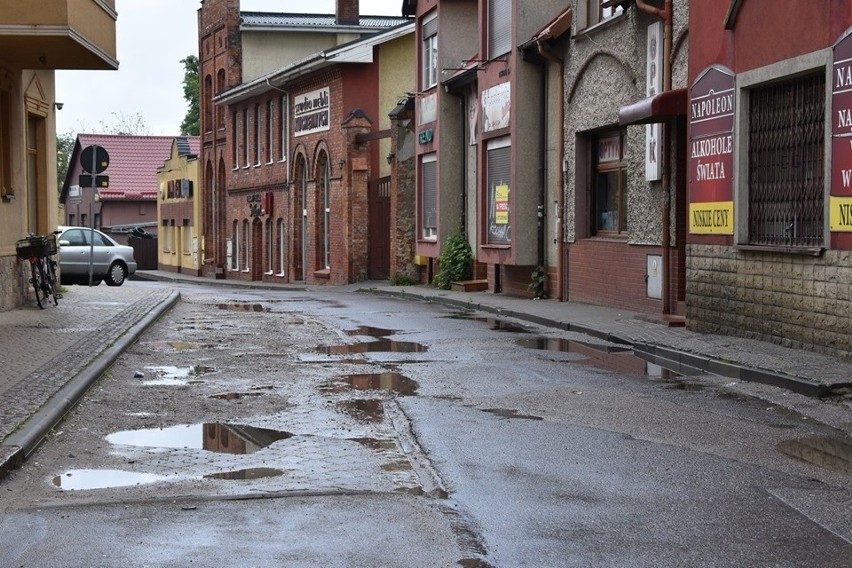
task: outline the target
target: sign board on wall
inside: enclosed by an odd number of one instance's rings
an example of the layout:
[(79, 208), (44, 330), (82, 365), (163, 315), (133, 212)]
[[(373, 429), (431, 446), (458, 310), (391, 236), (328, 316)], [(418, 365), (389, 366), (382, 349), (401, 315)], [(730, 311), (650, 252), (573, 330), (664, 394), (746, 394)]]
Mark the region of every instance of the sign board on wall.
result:
[(482, 100), (483, 132), (488, 132), (508, 127), (510, 123), (511, 93), (511, 83), (505, 82), (484, 90), (481, 96)]
[[(646, 68), (646, 96), (651, 97), (661, 92), (663, 88), (663, 58), (662, 53), (663, 31), (663, 25), (660, 20), (647, 27)], [(646, 181), (657, 181), (661, 179), (662, 175), (661, 161), (662, 157), (662, 123), (646, 124)]]
[(436, 121), (437, 117), (437, 94), (433, 93), (418, 99), (419, 108), (418, 119), (418, 125), (427, 124)]
[(330, 90), (328, 86), (320, 89), (299, 95), (294, 98), (294, 109), (293, 113), (294, 133), (296, 137), (323, 131), (328, 131), (330, 127)]
[(691, 90), (690, 114), (689, 189), (689, 233), (697, 234), (734, 235), (733, 178), (733, 139), (735, 104), (735, 77), (729, 71), (715, 67), (710, 67), (698, 76)]
[(832, 137), (830, 205), (829, 224), (830, 231), (839, 233), (852, 232), (852, 33), (841, 39), (834, 47), (832, 76)]

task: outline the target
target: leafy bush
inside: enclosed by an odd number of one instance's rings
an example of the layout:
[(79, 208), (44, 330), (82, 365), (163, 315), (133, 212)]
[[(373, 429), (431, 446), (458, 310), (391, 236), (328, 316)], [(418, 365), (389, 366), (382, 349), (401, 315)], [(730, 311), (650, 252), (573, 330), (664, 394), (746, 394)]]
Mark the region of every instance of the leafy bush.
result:
[(393, 286), (412, 286), (418, 283), (412, 278), (405, 275), (397, 274), (390, 278), (390, 284)]
[(546, 288), (548, 280), (548, 276), (546, 268), (542, 266), (537, 266), (533, 273), (531, 275), (531, 282), (528, 287), (529, 291), (533, 292), (535, 299), (541, 299), (546, 298)]
[(458, 233), (448, 238), (442, 249), (438, 261), (438, 271), (431, 284), (439, 289), (450, 289), (452, 282), (468, 280), (472, 275), (472, 264), (473, 254), (466, 237), (463, 233)]

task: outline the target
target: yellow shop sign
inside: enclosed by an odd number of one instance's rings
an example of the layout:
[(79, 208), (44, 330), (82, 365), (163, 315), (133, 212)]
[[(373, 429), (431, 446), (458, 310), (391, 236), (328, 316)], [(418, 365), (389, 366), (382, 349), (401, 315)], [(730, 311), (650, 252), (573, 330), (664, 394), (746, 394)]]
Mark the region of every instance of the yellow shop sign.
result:
[(830, 225), (830, 231), (835, 232), (852, 232), (852, 197), (843, 197), (831, 196), (829, 201), (830, 211), (829, 221)]
[(728, 201), (724, 202), (698, 202), (690, 203), (689, 222), (689, 232), (692, 234), (710, 234), (733, 235), (734, 231), (733, 201)]

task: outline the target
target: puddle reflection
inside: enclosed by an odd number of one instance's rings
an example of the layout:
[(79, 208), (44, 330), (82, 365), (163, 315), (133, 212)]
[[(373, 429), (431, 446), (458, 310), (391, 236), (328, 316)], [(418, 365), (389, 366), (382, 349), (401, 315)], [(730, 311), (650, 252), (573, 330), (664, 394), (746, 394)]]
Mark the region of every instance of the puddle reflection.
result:
[(497, 331), (517, 333), (530, 333), (530, 329), (524, 326), (507, 321), (502, 319), (489, 317), (476, 316), (472, 313), (464, 312), (457, 312), (444, 317), (450, 319), (457, 319), (475, 321), (486, 323), (491, 331)]
[(153, 483), (166, 480), (166, 477), (153, 474), (116, 470), (81, 469), (77, 470), (70, 470), (53, 478), (53, 485), (64, 490), (85, 490), (132, 486)]
[(519, 339), (515, 343), (526, 348), (584, 355), (584, 358), (570, 361), (572, 363), (580, 364), (640, 377), (646, 377), (663, 381), (667, 388), (689, 391), (700, 390), (704, 386), (683, 381), (681, 373), (654, 363), (634, 353), (630, 347), (606, 344), (587, 343), (559, 338), (538, 337), (527, 339)]
[(357, 399), (359, 400), (341, 401), (336, 403), (337, 408), (359, 421), (369, 423), (382, 421), (384, 417), (384, 412), (381, 400), (375, 400)]
[(217, 423), (199, 423), (156, 429), (127, 430), (110, 434), (106, 438), (111, 444), (159, 448), (175, 448), (198, 449), (214, 452), (232, 454), (252, 454), (280, 440), (290, 438), (292, 434), (287, 432), (244, 425)]
[(367, 326), (359, 326), (358, 328), (345, 332), (350, 336), (368, 336), (378, 338), (384, 338), (396, 334), (397, 330)]
[(417, 352), (426, 352), (428, 348), (422, 344), (411, 342), (405, 342), (389, 340), (370, 341), (369, 342), (343, 345), (325, 346), (320, 346), (316, 349), (319, 353), (341, 355), (358, 353), (377, 352), (402, 352), (406, 353)]
[(353, 374), (344, 376), (339, 379), (343, 383), (339, 382), (331, 383), (320, 388), (328, 392), (342, 392), (353, 389), (358, 390), (382, 390), (392, 392), (403, 396), (416, 395), (419, 386), (417, 382), (405, 376), (395, 372), (386, 372), (374, 374)]
[(217, 473), (205, 475), (204, 479), (237, 480), (249, 480), (275, 477), (283, 475), (284, 471), (274, 468), (248, 468), (235, 471)]
[(145, 367), (146, 370), (151, 372), (156, 378), (143, 381), (142, 385), (153, 386), (181, 386), (190, 383), (190, 377), (195, 377), (215, 371), (215, 368), (199, 365), (181, 367), (175, 366), (153, 366)]

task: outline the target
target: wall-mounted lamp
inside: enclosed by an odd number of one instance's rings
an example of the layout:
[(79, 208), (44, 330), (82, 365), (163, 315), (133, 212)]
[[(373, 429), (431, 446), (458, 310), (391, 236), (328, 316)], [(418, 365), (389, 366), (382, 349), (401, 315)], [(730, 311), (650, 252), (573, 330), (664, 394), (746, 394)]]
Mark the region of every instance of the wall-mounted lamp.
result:
[(395, 154), (393, 153), (389, 153), (386, 158), (388, 165), (391, 165), (393, 162), (395, 158)]
[(53, 105), (54, 106), (56, 110), (62, 110), (64, 103), (60, 102), (54, 102)]
[(338, 163), (339, 169), (342, 171), (345, 164), (346, 163), (345, 160), (340, 160)]

